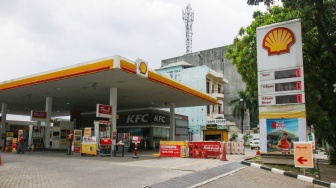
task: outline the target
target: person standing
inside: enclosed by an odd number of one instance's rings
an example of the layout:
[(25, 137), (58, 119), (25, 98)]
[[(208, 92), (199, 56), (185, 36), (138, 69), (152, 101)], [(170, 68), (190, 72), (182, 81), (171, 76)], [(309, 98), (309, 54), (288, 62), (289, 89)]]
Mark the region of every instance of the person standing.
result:
[(19, 135), (18, 144), (17, 153), (19, 154), (20, 153), (24, 154), (24, 149), (23, 144), (24, 146), (24, 140), (22, 134)]
[(68, 140), (68, 153), (65, 155), (71, 155), (72, 153), (72, 147), (73, 137), (74, 139), (73, 131), (71, 130), (69, 131)]

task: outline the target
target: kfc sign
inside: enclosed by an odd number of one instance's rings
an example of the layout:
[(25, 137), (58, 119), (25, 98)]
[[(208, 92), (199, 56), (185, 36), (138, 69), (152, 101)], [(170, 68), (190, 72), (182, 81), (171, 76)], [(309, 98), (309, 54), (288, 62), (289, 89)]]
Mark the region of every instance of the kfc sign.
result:
[(112, 118), (112, 106), (107, 105), (97, 104), (97, 106), (96, 117), (111, 118)]

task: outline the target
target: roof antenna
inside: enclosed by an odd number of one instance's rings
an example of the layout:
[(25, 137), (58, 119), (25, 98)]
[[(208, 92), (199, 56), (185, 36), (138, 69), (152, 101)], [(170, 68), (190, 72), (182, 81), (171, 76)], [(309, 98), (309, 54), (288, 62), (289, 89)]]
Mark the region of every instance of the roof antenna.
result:
[(192, 29), (192, 24), (194, 20), (194, 10), (193, 12), (190, 4), (189, 3), (184, 12), (182, 9), (182, 18), (185, 23), (186, 37), (186, 53), (191, 53), (192, 51), (192, 34), (193, 36)]

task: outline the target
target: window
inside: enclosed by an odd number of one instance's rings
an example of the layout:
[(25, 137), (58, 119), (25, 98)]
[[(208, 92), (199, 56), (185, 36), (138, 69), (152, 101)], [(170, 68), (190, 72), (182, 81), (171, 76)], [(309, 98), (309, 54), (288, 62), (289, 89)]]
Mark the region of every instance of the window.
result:
[(210, 93), (209, 89), (210, 90), (209, 86), (210, 88), (210, 83), (208, 82), (206, 82), (206, 93)]

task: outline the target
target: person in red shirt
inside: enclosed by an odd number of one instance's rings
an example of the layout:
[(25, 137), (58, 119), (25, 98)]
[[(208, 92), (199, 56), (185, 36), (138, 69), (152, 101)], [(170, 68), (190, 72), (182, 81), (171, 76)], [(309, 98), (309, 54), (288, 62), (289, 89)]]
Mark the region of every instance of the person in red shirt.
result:
[(20, 153), (24, 154), (24, 149), (23, 144), (24, 146), (24, 140), (22, 134), (20, 134), (18, 139), (18, 143), (16, 144), (18, 144), (17, 151), (18, 155)]
[(289, 154), (290, 151), (289, 151), (291, 147), (291, 143), (288, 140), (288, 133), (284, 132), (282, 136), (282, 138), (278, 143), (277, 148), (278, 146), (278, 151), (285, 154)]
[(73, 131), (71, 130), (69, 131), (68, 140), (68, 153), (65, 155), (71, 155), (72, 153), (72, 144), (74, 136), (73, 135)]

